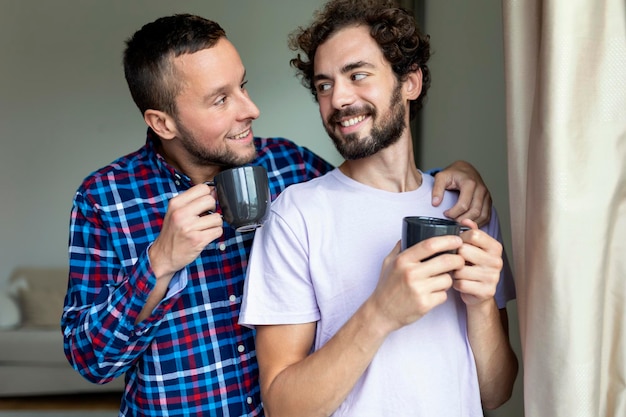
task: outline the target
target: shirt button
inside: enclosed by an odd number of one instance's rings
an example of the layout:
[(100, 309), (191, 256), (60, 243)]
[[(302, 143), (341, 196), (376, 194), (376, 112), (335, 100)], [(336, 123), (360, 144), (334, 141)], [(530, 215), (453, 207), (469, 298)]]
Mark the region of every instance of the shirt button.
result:
[(252, 404), (253, 400), (252, 397), (247, 397), (246, 401), (248, 405), (249, 404)]
[(236, 296), (234, 295), (230, 295), (229, 297), (229, 301), (234, 303), (235, 301), (236, 303)]
[(219, 246), (219, 250), (221, 251), (225, 251), (226, 247), (226, 244), (225, 243), (221, 243)]
[(239, 345), (237, 348), (238, 352), (243, 353), (245, 351), (245, 347), (243, 345)]

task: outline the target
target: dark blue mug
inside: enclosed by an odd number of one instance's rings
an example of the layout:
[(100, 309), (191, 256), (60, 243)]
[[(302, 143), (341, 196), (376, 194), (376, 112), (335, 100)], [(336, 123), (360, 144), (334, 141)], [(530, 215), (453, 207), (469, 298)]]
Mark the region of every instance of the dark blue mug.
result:
[[(453, 220), (423, 216), (409, 216), (403, 218), (401, 246), (402, 250), (429, 238), (437, 236), (448, 235), (459, 235), (461, 231), (466, 229), (457, 222)], [(446, 253), (456, 253), (456, 251), (449, 251)], [(441, 254), (439, 253), (433, 256)]]
[(243, 166), (225, 170), (216, 175), (213, 181), (205, 183), (216, 187), (217, 199), (224, 220), (239, 232), (247, 232), (252, 231), (261, 226), (268, 216), (271, 199), (267, 171), (263, 166)]

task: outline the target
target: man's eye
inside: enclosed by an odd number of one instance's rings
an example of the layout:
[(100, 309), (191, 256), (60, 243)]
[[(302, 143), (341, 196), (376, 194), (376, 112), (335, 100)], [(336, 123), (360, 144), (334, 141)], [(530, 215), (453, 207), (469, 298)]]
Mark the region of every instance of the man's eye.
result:
[(226, 101), (226, 97), (225, 96), (220, 98), (215, 101), (215, 105), (223, 105), (225, 102)]
[(318, 93), (322, 93), (327, 91), (330, 90), (331, 86), (331, 84), (329, 83), (321, 83), (316, 86), (316, 89)]
[(357, 73), (352, 75), (352, 78), (354, 81), (358, 81), (363, 79), (367, 77), (367, 74), (363, 73)]
[(244, 90), (246, 89), (246, 86), (248, 82), (247, 80), (243, 82), (240, 86), (241, 89)]

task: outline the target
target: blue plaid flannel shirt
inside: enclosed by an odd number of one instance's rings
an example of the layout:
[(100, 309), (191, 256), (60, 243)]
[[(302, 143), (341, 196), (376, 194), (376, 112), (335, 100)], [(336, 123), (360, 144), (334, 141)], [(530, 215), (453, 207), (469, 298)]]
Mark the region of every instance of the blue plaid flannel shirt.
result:
[[(248, 256), (254, 233), (240, 234), (225, 224), (223, 237), (208, 245), (198, 258), (175, 276), (166, 297), (146, 320), (135, 326), (134, 322), (156, 282), (146, 251), (159, 234), (169, 199), (192, 186), (190, 179), (172, 168), (155, 150), (153, 142), (159, 139), (149, 130), (146, 145), (88, 176), (75, 194), (71, 215), (69, 245), (69, 283), (61, 324), (64, 337), (64, 350), (71, 365), (87, 379), (100, 385), (125, 374), (126, 388), (121, 401), (120, 416), (263, 416), (254, 346), (254, 331), (237, 324)], [(268, 171), (272, 200), (289, 185), (314, 178), (332, 169), (331, 165), (308, 150), (282, 138), (255, 139), (258, 155), (251, 165), (263, 165)]]

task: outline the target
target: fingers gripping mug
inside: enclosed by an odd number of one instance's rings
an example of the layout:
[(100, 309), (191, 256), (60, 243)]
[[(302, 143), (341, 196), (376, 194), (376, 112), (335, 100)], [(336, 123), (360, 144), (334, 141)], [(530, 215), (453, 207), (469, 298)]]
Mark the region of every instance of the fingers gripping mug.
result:
[[(432, 237), (446, 235), (458, 235), (467, 228), (452, 220), (439, 218), (420, 216), (411, 216), (403, 218), (402, 232), (401, 249), (403, 250), (421, 241)], [(452, 251), (449, 253), (456, 253), (456, 251)]]
[(217, 199), (221, 209), (223, 218), (228, 224), (239, 232), (247, 232), (252, 231), (261, 226), (267, 217), (271, 200), (270, 195), (267, 172), (263, 166), (245, 166), (224, 170), (215, 176), (214, 180), (205, 184), (216, 187)]

